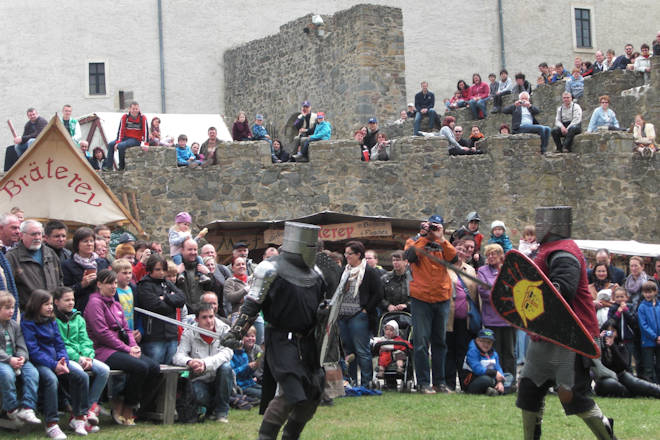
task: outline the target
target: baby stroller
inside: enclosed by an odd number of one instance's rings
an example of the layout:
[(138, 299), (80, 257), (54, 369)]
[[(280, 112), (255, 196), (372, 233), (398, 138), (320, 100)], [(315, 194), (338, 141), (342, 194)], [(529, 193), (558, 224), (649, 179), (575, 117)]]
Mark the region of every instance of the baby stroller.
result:
[[(378, 333), (378, 337), (373, 340), (372, 347), (372, 355), (378, 357), (382, 346), (395, 345), (395, 351), (392, 352), (393, 359), (399, 359), (403, 361), (402, 369), (398, 367), (396, 362), (392, 362), (384, 369), (381, 385), (381, 380), (376, 381), (381, 388), (388, 389), (397, 390), (401, 392), (409, 392), (415, 387), (414, 378), (412, 339), (412, 317), (409, 312), (399, 311), (392, 311), (382, 315), (379, 322)], [(398, 326), (398, 333), (401, 338), (406, 341), (404, 345), (399, 341), (385, 340), (384, 326), (391, 321), (395, 321)]]

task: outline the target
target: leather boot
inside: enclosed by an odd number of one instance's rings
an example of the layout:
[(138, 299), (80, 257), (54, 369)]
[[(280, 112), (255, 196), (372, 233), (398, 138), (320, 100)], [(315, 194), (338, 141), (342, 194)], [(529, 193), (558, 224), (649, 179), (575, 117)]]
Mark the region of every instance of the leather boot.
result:
[(539, 440), (541, 437), (541, 428), (542, 424), (543, 410), (537, 412), (533, 412), (524, 410), (522, 411), (523, 431), (523, 436), (524, 440)]
[(276, 440), (280, 429), (282, 425), (274, 424), (263, 420), (259, 430), (258, 436), (259, 435), (257, 440)]
[(630, 391), (633, 396), (648, 397), (660, 398), (660, 385), (640, 379), (634, 376), (627, 371), (623, 371), (618, 377), (620, 382)]
[(613, 420), (608, 418), (603, 415), (599, 407), (596, 405), (591, 410), (578, 414), (579, 417), (583, 419), (586, 424), (598, 440), (616, 440), (613, 430)]
[(306, 423), (301, 423), (289, 418), (283, 430), (282, 436), (281, 440), (298, 440), (302, 431), (304, 428)]

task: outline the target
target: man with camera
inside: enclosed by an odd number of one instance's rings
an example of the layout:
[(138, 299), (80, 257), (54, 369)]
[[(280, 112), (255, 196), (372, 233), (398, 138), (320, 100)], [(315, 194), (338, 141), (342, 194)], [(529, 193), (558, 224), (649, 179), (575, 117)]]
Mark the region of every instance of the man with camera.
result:
[[(420, 233), (412, 243), (407, 243), (405, 256), (411, 266), (414, 280), (409, 284), (410, 300), (414, 331), (413, 333), (414, 361), (418, 383), (418, 392), (425, 394), (433, 394), (437, 392), (450, 393), (445, 381), (445, 359), (447, 348), (445, 339), (446, 325), (448, 319), (451, 294), (451, 280), (445, 266), (431, 260), (427, 255), (452, 263), (457, 259), (457, 251), (444, 237), (443, 217), (433, 214), (426, 224), (422, 223), (422, 228), (427, 230), (426, 234)], [(431, 350), (433, 388), (431, 384), (428, 350), (430, 344)]]

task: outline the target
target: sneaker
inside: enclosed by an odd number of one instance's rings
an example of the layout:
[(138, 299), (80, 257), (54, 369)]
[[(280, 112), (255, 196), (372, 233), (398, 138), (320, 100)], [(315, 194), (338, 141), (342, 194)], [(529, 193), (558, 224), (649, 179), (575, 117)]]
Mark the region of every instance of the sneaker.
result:
[(228, 419), (229, 418), (225, 415), (216, 415), (215, 421), (221, 423), (225, 423), (225, 424), (229, 422)]
[(499, 393), (496, 389), (492, 387), (488, 387), (486, 391), (486, 395), (489, 396), (498, 396), (499, 394)]
[(71, 418), (69, 422), (69, 427), (71, 427), (77, 435), (85, 436), (87, 435), (87, 431), (85, 428), (86, 421), (83, 419)]
[(436, 391), (429, 385), (422, 385), (419, 390), (419, 393), (424, 394), (436, 394)]
[(6, 414), (8, 419), (18, 424), (18, 425), (22, 425), (23, 423), (23, 421), (22, 420), (18, 418), (19, 409), (17, 407), (15, 410), (7, 412)]
[(96, 433), (100, 431), (100, 430), (99, 426), (93, 425), (88, 422), (86, 423), (85, 424), (85, 428), (88, 433)]
[(453, 394), (453, 391), (448, 388), (446, 384), (441, 384), (439, 385), (434, 387), (435, 391), (439, 393), (448, 394)]
[(41, 424), (41, 420), (38, 418), (36, 416), (33, 409), (28, 408), (24, 408), (20, 410), (19, 410), (16, 415), (20, 420), (26, 422), (30, 424)]
[[(98, 405), (98, 403), (95, 403), (91, 405), (90, 410), (92, 412), (96, 415), (97, 419), (101, 413), (102, 409), (101, 406)], [(108, 413), (104, 415), (109, 415), (109, 413)]]
[(87, 422), (92, 425), (94, 425), (94, 426), (99, 424), (99, 420), (98, 417), (95, 412), (91, 409), (90, 409), (87, 414)]
[(52, 439), (59, 440), (63, 440), (67, 439), (67, 436), (63, 433), (58, 424), (56, 424), (46, 428), (46, 433), (47, 437)]

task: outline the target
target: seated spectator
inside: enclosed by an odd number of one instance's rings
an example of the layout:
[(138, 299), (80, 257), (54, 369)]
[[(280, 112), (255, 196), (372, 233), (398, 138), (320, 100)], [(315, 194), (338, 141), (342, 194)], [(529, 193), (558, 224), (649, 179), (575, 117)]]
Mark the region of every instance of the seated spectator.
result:
[(504, 123), (500, 125), (499, 130), (499, 134), (503, 134), (507, 135), (511, 134), (511, 131), (509, 125), (505, 123)]
[(374, 116), (368, 120), (367, 132), (363, 140), (363, 144), (369, 152), (377, 143), (377, 137), (379, 133), (378, 121)]
[(150, 251), (149, 244), (144, 240), (137, 240), (134, 246), (135, 253), (135, 257), (132, 269), (133, 273), (132, 282), (135, 284), (143, 278), (146, 274), (146, 263), (151, 254), (151, 249)]
[(380, 342), (389, 341), (396, 341), (400, 343), (394, 344), (381, 345), (378, 350), (378, 369), (376, 377), (380, 379), (384, 378), (386, 369), (391, 366), (395, 367), (397, 373), (403, 373), (405, 368), (406, 350), (412, 350), (412, 344), (404, 339), (399, 334), (399, 326), (396, 320), (391, 320), (386, 322), (383, 328), (383, 336), (374, 338), (370, 341), (372, 346)]
[(579, 69), (573, 69), (571, 77), (566, 81), (565, 86), (565, 91), (571, 93), (572, 97), (576, 100), (583, 96), (584, 90), (584, 80)]
[(262, 390), (261, 384), (257, 383), (256, 373), (259, 367), (259, 363), (256, 359), (251, 361), (244, 347), (249, 344), (254, 347), (256, 339), (256, 329), (252, 326), (243, 338), (243, 345), (239, 348), (234, 349), (233, 356), (231, 360), (231, 366), (235, 374), (237, 386), (241, 389), (242, 393), (246, 395), (261, 400)]
[[(197, 142), (193, 142), (190, 148), (193, 155), (193, 161), (194, 167), (201, 166), (205, 161), (205, 157), (200, 152), (200, 144)], [(192, 163), (191, 166), (193, 166)]]
[(640, 52), (634, 52), (630, 58), (629, 63), (630, 64), (626, 65), (626, 70), (630, 71), (634, 71), (635, 69), (635, 63), (638, 57), (639, 58), (640, 56)]
[(161, 127), (160, 129), (161, 119), (157, 116), (152, 118), (150, 127), (149, 140), (149, 146), (165, 146), (169, 147), (173, 146), (173, 140), (171, 137), (163, 138), (161, 134)]
[(408, 283), (413, 279), (408, 269), (407, 261), (404, 258), (403, 251), (396, 250), (391, 255), (393, 270), (381, 276), (381, 280), (384, 288), (384, 296), (380, 306), (381, 312), (404, 311), (409, 311)]
[(551, 80), (552, 83), (568, 79), (569, 75), (569, 72), (565, 69), (564, 68), (562, 63), (557, 63), (555, 66), (555, 72), (552, 77)]
[(401, 110), (400, 113), (400, 118), (393, 122), (396, 124), (403, 124), (408, 118), (406, 110)]
[(436, 118), (437, 118), (436, 111), (434, 110), (435, 100), (434, 94), (428, 90), (428, 81), (422, 81), (421, 86), (422, 90), (416, 94), (414, 103), (416, 111), (413, 135), (418, 137), (422, 117), (427, 116), (429, 117), (429, 121), (430, 131), (432, 131), (434, 127)]
[(216, 278), (217, 268), (221, 266), (224, 268), (224, 266), (216, 264), (215, 256), (210, 255), (203, 257), (204, 264), (213, 276), (209, 276), (210, 282), (205, 286), (206, 290), (206, 294), (210, 292), (216, 294), (217, 300), (222, 301), (223, 297), (224, 282), (226, 281), (223, 277), (222, 283)]
[(602, 127), (603, 127), (609, 130), (615, 130), (619, 129), (619, 124), (614, 111), (609, 108), (610, 100), (609, 95), (603, 95), (599, 97), (600, 107), (597, 107), (593, 112), (591, 116), (587, 132), (591, 133)]
[(606, 52), (606, 58), (604, 62), (603, 61), (604, 70), (610, 70), (610, 68), (614, 65), (615, 55), (615, 51), (612, 49), (608, 49)]
[(491, 225), (491, 235), (488, 244), (499, 244), (502, 248), (505, 253), (512, 249), (512, 245), (511, 241), (506, 233), (506, 228), (504, 223), (499, 220), (494, 220)]
[(489, 99), (493, 99), (499, 87), (499, 82), (495, 79), (497, 78), (495, 74), (491, 72), (488, 76), (489, 82)]
[(514, 95), (520, 95), (520, 93), (525, 92), (531, 95), (531, 86), (529, 82), (525, 79), (525, 75), (519, 72), (515, 76), (515, 85), (513, 86), (512, 93)]
[(650, 55), (649, 46), (645, 43), (641, 45), (641, 55), (636, 58), (634, 64), (634, 71), (644, 73), (645, 82), (648, 82), (650, 78), (651, 64), (651, 59)]
[(491, 329), (485, 328), (479, 332), (476, 339), (470, 341), (463, 366), (463, 379), (461, 382), (462, 389), (467, 393), (472, 394), (486, 394), (489, 396), (494, 396), (501, 395), (510, 390), (510, 386), (513, 381), (513, 376), (509, 373), (504, 373), (500, 364), (498, 353), (493, 348), (495, 338), (495, 334)]
[(464, 106), (467, 105), (467, 101), (464, 100), (462, 96), (462, 91), (458, 90), (454, 92), (454, 96), (445, 103), (447, 110), (454, 110)]
[(105, 153), (104, 153), (103, 149), (99, 147), (95, 147), (92, 154), (92, 157), (88, 158), (88, 161), (93, 168), (98, 171), (101, 170), (106, 159)]
[(514, 134), (521, 133), (533, 133), (538, 134), (541, 138), (541, 155), (547, 151), (547, 146), (551, 131), (549, 127), (540, 125), (534, 116), (540, 113), (539, 109), (531, 104), (529, 100), (529, 93), (523, 92), (519, 94), (519, 99), (512, 105), (505, 107), (501, 113), (512, 114), (512, 131)]
[(311, 105), (309, 101), (304, 101), (302, 104), (301, 112), (294, 123), (294, 128), (298, 130), (298, 134), (294, 139), (295, 152), (298, 152), (305, 139), (314, 133), (317, 122), (317, 114), (312, 112), (311, 111)]
[(656, 151), (655, 140), (656, 135), (653, 124), (646, 122), (641, 114), (635, 115), (635, 120), (633, 128), (633, 138), (634, 146), (633, 151), (643, 154), (644, 150), (648, 149), (652, 152)]
[(580, 70), (582, 77), (585, 78), (594, 74), (594, 68), (592, 63), (588, 61), (584, 61)]
[(273, 139), (273, 154), (271, 158), (273, 163), (281, 163), (290, 161), (290, 157), (289, 153), (284, 150), (279, 139)]
[(311, 136), (307, 137), (300, 150), (293, 158), (297, 162), (309, 162), (309, 149), (310, 143), (323, 140), (330, 140), (332, 131), (331, 124), (325, 120), (325, 112), (318, 112), (316, 116), (317, 122), (314, 132)]
[(471, 133), (469, 139), (469, 144), (470, 148), (474, 148), (476, 152), (476, 150), (480, 150), (480, 149), (477, 144), (479, 142), (485, 139), (485, 137), (482, 132), (481, 134), (479, 127), (477, 125), (473, 125), (471, 129)]
[(455, 139), (453, 129), (455, 125), (455, 118), (452, 116), (446, 116), (443, 120), (443, 125), (440, 131), (439, 135), (444, 137), (448, 140), (449, 144), (448, 153), (451, 155), (466, 155), (477, 154), (475, 149), (470, 148), (461, 146)]
[(63, 106), (62, 111), (61, 121), (67, 130), (73, 140), (85, 153), (85, 157), (90, 156), (87, 152), (89, 145), (87, 141), (82, 138), (82, 134), (79, 122), (75, 119), (71, 118), (72, 112), (72, 106), (67, 104)]
[(205, 166), (212, 165), (216, 165), (218, 162), (218, 157), (219, 151), (220, 141), (217, 137), (217, 129), (212, 126), (208, 128), (208, 139), (202, 143), (200, 150), (200, 154), (203, 154), (205, 158)]
[(633, 54), (633, 48), (632, 44), (626, 44), (624, 48), (625, 53), (617, 57), (609, 68), (609, 70), (614, 70), (618, 69), (625, 70), (627, 65), (631, 63), (631, 58)]
[(99, 400), (108, 380), (110, 371), (109, 367), (101, 361), (96, 359), (93, 344), (87, 333), (86, 323), (81, 313), (74, 308), (74, 293), (69, 287), (59, 287), (53, 291), (56, 321), (69, 359), (69, 367), (91, 372), (88, 400), (88, 405), (87, 421), (93, 425), (98, 425), (99, 421), (98, 417), (100, 413)]
[(95, 245), (95, 236), (94, 231), (89, 228), (81, 227), (74, 232), (73, 239), (73, 257), (61, 263), (64, 285), (73, 289), (75, 298), (75, 306), (77, 310), (83, 313), (90, 295), (96, 291), (96, 286), (97, 272), (109, 267), (107, 260), (100, 259), (94, 251)]
[(244, 299), (248, 292), (250, 281), (247, 272), (247, 268), (245, 259), (241, 257), (234, 258), (232, 265), (232, 277), (226, 280), (223, 291), (224, 297), (228, 300), (231, 305), (231, 317), (232, 323), (237, 319), (239, 310), (244, 301)]
[[(175, 319), (177, 318), (177, 309), (185, 305), (185, 294), (173, 284), (165, 279), (167, 264), (164, 257), (156, 254), (149, 257), (146, 264), (147, 275), (137, 284), (137, 306), (144, 309)], [(144, 332), (141, 343), (144, 353), (158, 364), (172, 364), (172, 359), (177, 349), (178, 330), (176, 326), (148, 316), (142, 316), (142, 325)]]
[(180, 134), (178, 138), (176, 150), (177, 162), (177, 167), (187, 167), (195, 163), (195, 158), (190, 147), (187, 144), (187, 136), (184, 134)]
[(105, 170), (112, 170), (114, 166), (114, 153), (116, 148), (119, 154), (119, 170), (125, 170), (125, 151), (129, 148), (138, 146), (143, 142), (148, 142), (149, 129), (147, 119), (140, 111), (140, 107), (138, 103), (134, 101), (130, 104), (129, 113), (125, 114), (121, 117), (117, 139), (109, 143), (106, 161), (103, 168)]
[[(173, 360), (175, 365), (188, 367), (191, 371), (191, 379), (197, 405), (207, 408), (207, 414), (211, 414), (209, 418), (221, 423), (228, 423), (229, 401), (233, 383), (233, 371), (230, 363), (233, 353), (231, 349), (221, 345), (220, 340), (189, 329), (185, 329)], [(221, 336), (228, 332), (230, 327), (214, 316), (213, 307), (209, 304), (201, 303), (196, 318), (196, 326), (202, 329), (211, 331)]]
[(456, 140), (461, 147), (471, 148), (469, 147), (471, 147), (470, 143), (468, 139), (462, 137), (463, 133), (463, 127), (458, 125), (454, 127), (454, 135)]
[(372, 148), (370, 152), (370, 160), (384, 161), (388, 161), (390, 158), (390, 154), (391, 142), (389, 141), (384, 133), (378, 133), (377, 138), (377, 142)]
[(473, 84), (469, 90), (469, 101), (468, 103), (474, 120), (487, 118), (486, 103), (489, 97), (490, 89), (487, 83), (483, 83), (479, 74), (475, 73), (472, 78), (473, 80)]
[(271, 149), (271, 154), (273, 153), (271, 136), (268, 133), (266, 129), (263, 125), (263, 115), (257, 113), (255, 117), (255, 122), (252, 128), (253, 140), (264, 140), (268, 142)]
[(645, 378), (647, 381), (659, 383), (660, 378), (660, 303), (657, 299), (657, 285), (652, 281), (646, 281), (642, 284), (641, 291), (643, 298), (638, 307), (637, 316), (641, 336), (642, 356), (642, 372), (641, 377)]
[(607, 70), (607, 68), (605, 62), (605, 58), (602, 51), (598, 50), (595, 54), (595, 60), (592, 66), (593, 72), (593, 74), (601, 72)]
[(537, 84), (539, 85), (543, 84), (547, 84), (551, 82), (550, 79), (551, 79), (550, 74), (550, 70), (547, 63), (543, 62), (538, 65), (538, 68), (541, 74), (538, 78), (537, 80)]
[(28, 122), (25, 124), (22, 136), (18, 136), (14, 138), (14, 147), (17, 157), (20, 157), (37, 138), (41, 132), (46, 126), (48, 122), (44, 118), (40, 116), (35, 108), (29, 108), (27, 111)]
[(494, 103), (493, 106), (492, 113), (496, 113), (501, 111), (502, 103), (502, 97), (506, 95), (511, 94), (514, 86), (514, 84), (508, 76), (508, 72), (505, 68), (500, 71), (500, 80), (498, 83), (498, 88), (495, 94), (493, 99)]
[(457, 83), (457, 91), (461, 91), (461, 96), (459, 102), (458, 107), (465, 107), (468, 105), (469, 97), (469, 87), (465, 81), (460, 79)]
[(248, 338), (244, 338), (243, 343), (243, 348), (247, 354), (250, 362), (256, 362), (257, 367), (254, 373), (254, 375), (258, 384), (262, 384), (264, 357), (264, 350), (260, 344), (256, 344), (256, 329), (254, 326), (249, 329), (247, 334)]
[[(581, 133), (582, 110), (578, 103), (573, 102), (573, 98), (569, 90), (562, 93), (562, 105), (557, 108), (555, 120), (555, 127), (551, 130), (551, 134), (555, 143), (558, 152), (561, 153), (565, 150), (570, 153), (572, 150), (572, 144), (575, 135)], [(562, 143), (561, 137), (565, 138)]]
[(408, 118), (415, 118), (417, 112), (415, 108), (415, 104), (413, 103), (408, 103), (406, 113)]
[[(16, 301), (13, 295), (5, 290), (0, 290), (0, 329), (6, 342), (0, 345), (0, 386), (2, 390), (1, 397), (2, 408), (7, 413), (7, 418), (13, 421), (25, 422), (31, 424), (41, 424), (41, 420), (34, 415), (37, 407), (39, 378), (38, 371), (29, 360), (29, 355), (20, 325), (12, 317), (15, 313)], [(19, 399), (18, 391), (20, 388), (22, 395)], [(16, 387), (19, 383), (23, 387)]]
[(88, 396), (89, 390), (89, 377), (83, 370), (70, 366), (67, 351), (54, 316), (53, 307), (53, 297), (48, 291), (37, 289), (32, 292), (25, 308), (21, 325), (30, 360), (38, 370), (42, 400), (42, 413), (46, 427), (46, 433), (48, 437), (58, 439), (66, 438), (59, 427), (58, 389), (60, 381), (67, 389), (71, 410), (71, 417), (68, 425), (79, 435), (87, 435), (88, 430), (92, 430), (86, 419), (89, 408)]
[[(44, 229), (44, 235), (45, 245), (53, 250), (57, 255), (60, 261), (63, 262), (71, 258), (72, 254), (70, 250), (66, 248), (67, 234), (67, 226), (58, 220), (51, 220), (46, 225)], [(6, 289), (0, 289), (1, 291)]]
[(249, 141), (253, 139), (252, 133), (250, 130), (245, 111), (240, 111), (237, 117), (232, 126), (232, 137), (234, 141)]

